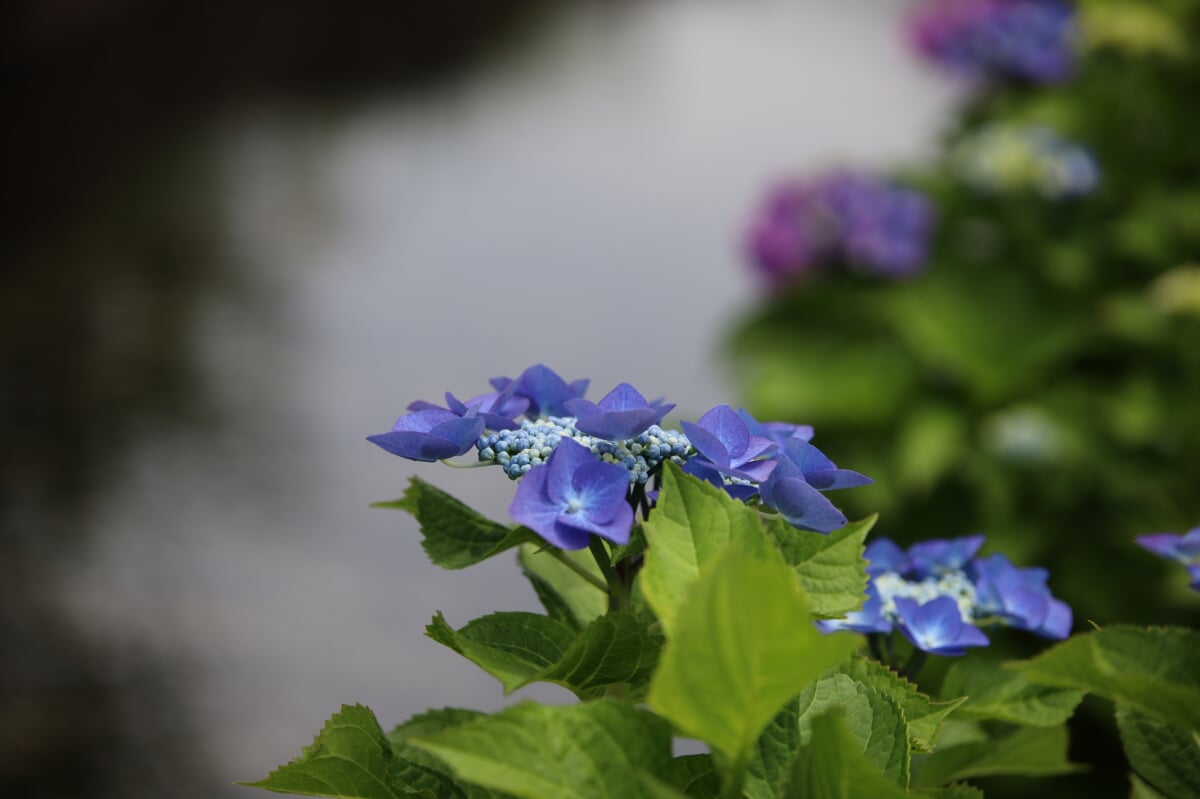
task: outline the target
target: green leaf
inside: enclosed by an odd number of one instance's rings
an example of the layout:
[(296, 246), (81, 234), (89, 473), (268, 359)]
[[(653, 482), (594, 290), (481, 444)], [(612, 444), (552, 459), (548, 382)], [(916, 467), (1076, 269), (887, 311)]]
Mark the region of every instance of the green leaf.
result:
[(1118, 706), (1116, 716), (1122, 742), (1130, 764), (1142, 778), (1169, 799), (1187, 799), (1200, 796), (1200, 736), (1151, 718), (1127, 707)]
[(583, 698), (589, 698), (608, 685), (625, 683), (635, 698), (642, 696), (658, 659), (662, 638), (650, 633), (646, 624), (635, 617), (631, 610), (624, 610), (595, 619), (580, 635), (551, 617), (525, 612), (495, 613), (472, 621), (458, 631), (453, 630), (439, 613), (426, 630), (428, 636), (460, 653), (500, 680), (507, 694), (533, 682), (544, 681), (562, 685)]
[(1168, 799), (1164, 795), (1155, 790), (1142, 780), (1134, 773), (1130, 773), (1129, 776), (1131, 786), (1130, 799)]
[(913, 795), (924, 797), (928, 799), (984, 799), (984, 792), (966, 783), (955, 783), (948, 786), (923, 790)]
[[(430, 796), (434, 799), (502, 799), (503, 795), (478, 786), (460, 782), (444, 771), (445, 767), (442, 762), (428, 753), (409, 744), (408, 739), (432, 735), (486, 717), (484, 713), (478, 711), (454, 708), (444, 708), (417, 715), (388, 733), (387, 738), (395, 755), (407, 763), (410, 769), (422, 769), (421, 773), (411, 771), (401, 776), (401, 783), (407, 792)], [(430, 790), (422, 792), (422, 775), (429, 784)]]
[(526, 702), (467, 725), (459, 726), (433, 736), (411, 740), (412, 745), (428, 751), (447, 764), (459, 779), (528, 799), (626, 799), (643, 795), (642, 774), (657, 775), (671, 773), (670, 728), (660, 718), (627, 704), (607, 699), (574, 705), (550, 707)]
[(576, 633), (564, 624), (544, 615), (526, 612), (501, 612), (475, 619), (457, 631), (451, 628), (439, 612), (426, 629), (426, 635), (461, 654), (501, 681), (507, 694), (535, 680), (540, 673), (558, 662), (576, 638)]
[(808, 743), (799, 749), (784, 795), (789, 799), (900, 799), (907, 796), (907, 792), (881, 773), (862, 751), (859, 740), (846, 722), (841, 710), (836, 708), (811, 719), (811, 736)]
[[(343, 705), (341, 711), (330, 718), (312, 744), (304, 749), (301, 756), (275, 769), (265, 779), (243, 784), (278, 792), (352, 799), (397, 799), (411, 793), (402, 787), (401, 775), (407, 765), (395, 757), (373, 713), (362, 705)], [(427, 796), (439, 796), (433, 792), (427, 792)]]
[(698, 799), (718, 799), (720, 795), (720, 779), (710, 755), (704, 754), (677, 757), (672, 760), (671, 783), (686, 796)]
[[(551, 617), (563, 622), (580, 631), (593, 620), (606, 612), (609, 603), (607, 594), (584, 580), (554, 556), (530, 544), (520, 546), (518, 559), (524, 573), (531, 583), (539, 599)], [(603, 578), (594, 560), (586, 550), (573, 551), (563, 551), (562, 555), (592, 573), (599, 579)]]
[(729, 548), (766, 555), (774, 549), (759, 521), (757, 511), (731, 498), (722, 490), (683, 473), (676, 465), (667, 462), (662, 474), (663, 482), (658, 501), (651, 519), (643, 524), (648, 547), (643, 568), (638, 579), (641, 593), (660, 620), (668, 638), (672, 637), (676, 616), (688, 591)]
[(733, 550), (708, 571), (688, 593), (651, 685), (648, 703), (687, 736), (705, 740), (719, 756), (726, 788), (739, 786), (756, 740), (781, 707), (816, 677), (858, 648), (861, 638), (844, 634), (822, 635), (814, 628), (795, 574), (777, 557), (766, 561)]
[(1158, 719), (1194, 732), (1200, 730), (1200, 631), (1176, 627), (1140, 628), (1129, 626), (1116, 626), (1075, 636), (1019, 666), (1026, 679), (1033, 683), (1078, 689), (1098, 694)]
[(971, 742), (940, 748), (931, 755), (925, 756), (913, 776), (914, 787), (927, 788), (971, 777), (1000, 775), (1023, 776), (1046, 776), (1066, 774), (1076, 772), (1081, 768), (1067, 760), (1068, 741), (1066, 727), (1021, 727), (1012, 732), (986, 741)]
[(865, 685), (889, 696), (899, 705), (908, 724), (908, 731), (912, 750), (931, 752), (936, 744), (944, 719), (966, 700), (960, 698), (948, 701), (934, 701), (928, 696), (919, 692), (915, 685), (877, 661), (861, 657), (854, 657), (838, 668), (841, 672)]
[(965, 701), (954, 715), (959, 719), (992, 720), (1031, 726), (1056, 726), (1069, 720), (1085, 693), (1078, 690), (1029, 684), (1020, 673), (980, 658), (957, 660), (947, 672), (942, 685), (942, 695), (948, 697), (966, 697)]
[(877, 514), (848, 525), (827, 535), (797, 529), (780, 520), (773, 520), (768, 526), (768, 531), (778, 544), (786, 562), (794, 568), (808, 597), (810, 613), (816, 618), (839, 619), (849, 612), (859, 609), (864, 601), (867, 582), (866, 562), (863, 556), (865, 538), (877, 519)]
[(817, 681), (800, 694), (796, 701), (801, 741), (806, 743), (811, 739), (813, 719), (836, 707), (841, 709), (842, 719), (857, 741), (857, 747), (876, 768), (901, 787), (907, 787), (909, 779), (909, 735), (906, 721), (899, 706), (892, 698), (857, 681), (845, 674), (836, 672)]
[(449, 494), (414, 476), (403, 497), (394, 501), (374, 503), (372, 507), (393, 508), (407, 511), (418, 520), (423, 538), (422, 545), (432, 562), (446, 569), (460, 569), (480, 562), (510, 548), (526, 542), (541, 542), (536, 534), (524, 527), (511, 528), (488, 519)]

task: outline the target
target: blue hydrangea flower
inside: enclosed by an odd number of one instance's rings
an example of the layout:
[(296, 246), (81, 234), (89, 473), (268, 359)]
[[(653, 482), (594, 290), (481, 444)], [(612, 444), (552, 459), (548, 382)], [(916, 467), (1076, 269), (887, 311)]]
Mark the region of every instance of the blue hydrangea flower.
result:
[(776, 458), (777, 466), (758, 489), (764, 505), (779, 512), (790, 524), (799, 528), (823, 533), (827, 533), (844, 525), (847, 517), (819, 492), (869, 484), (874, 481), (860, 473), (849, 470), (840, 469), (817, 448), (801, 438), (793, 437), (784, 440), (782, 450)]
[(1076, 60), (1075, 41), (1077, 36), (1074, 5), (1063, 0), (942, 0), (921, 6), (911, 17), (909, 31), (913, 45), (922, 55), (946, 69), (975, 79), (1008, 78), (1043, 84), (1060, 82), (1070, 77)]
[(1157, 555), (1182, 563), (1188, 570), (1190, 581), (1189, 585), (1194, 590), (1200, 591), (1200, 526), (1182, 535), (1167, 533), (1159, 533), (1142, 536), (1136, 539), (1137, 543)]
[(681, 427), (699, 456), (689, 461), (686, 470), (707, 480), (705, 472), (720, 474), (755, 482), (765, 479), (775, 467), (775, 461), (757, 459), (779, 448), (773, 440), (752, 434), (746, 422), (729, 405), (718, 405), (707, 412), (695, 423), (681, 422)]
[[(868, 603), (856, 614), (820, 624), (822, 631), (845, 629), (861, 632), (888, 633), (895, 624), (919, 649), (936, 654), (961, 654), (961, 647), (987, 645), (986, 637), (961, 628), (959, 624), (974, 628), (993, 625), (1008, 626), (1029, 631), (1046, 638), (1063, 639), (1069, 635), (1073, 617), (1069, 607), (1052, 596), (1047, 585), (1048, 572), (1039, 568), (1018, 568), (1001, 555), (979, 558), (974, 557), (983, 544), (983, 535), (921, 542), (904, 551), (887, 538), (874, 539), (863, 554), (868, 561)], [(952, 619), (948, 608), (954, 608), (959, 621)], [(939, 604), (930, 608), (935, 599)]]
[(526, 369), (516, 380), (505, 377), (494, 378), (489, 381), (499, 393), (511, 389), (513, 396), (529, 399), (528, 413), (531, 418), (544, 417), (562, 417), (571, 415), (564, 404), (567, 400), (582, 397), (586, 391), (589, 382), (586, 378), (568, 383), (554, 371), (542, 364), (536, 364)]
[(634, 387), (627, 383), (621, 383), (607, 394), (596, 404), (582, 398), (567, 399), (564, 403), (568, 411), (576, 417), (575, 425), (578, 430), (587, 434), (612, 441), (631, 439), (646, 431), (652, 425), (657, 425), (669, 411), (675, 408), (674, 404), (649, 403)]
[(791, 438), (798, 438), (804, 441), (810, 441), (815, 433), (812, 425), (801, 425), (782, 422), (760, 422), (744, 408), (739, 408), (737, 413), (747, 425), (748, 429), (752, 435), (774, 440), (781, 445)]
[(430, 462), (463, 454), (472, 448), (484, 429), (485, 421), (477, 416), (461, 416), (449, 410), (435, 407), (413, 411), (399, 418), (390, 432), (370, 436), (366, 439), (395, 455), (414, 460)]
[(964, 654), (967, 647), (986, 646), (990, 643), (985, 634), (977, 627), (963, 620), (957, 604), (952, 598), (943, 596), (921, 604), (914, 600), (902, 597), (896, 597), (897, 626), (905, 637), (918, 649), (927, 653), (949, 656), (958, 656)]
[[(450, 392), (445, 393), (447, 409), (459, 416), (478, 416), (484, 420), (485, 429), (498, 430), (506, 430), (515, 429), (519, 424), (514, 420), (529, 409), (530, 402), (528, 398), (513, 396), (512, 391), (516, 384), (512, 384), (505, 390), (475, 396), (465, 402), (461, 401)], [(440, 406), (419, 399), (408, 406), (409, 411), (440, 409)]]
[(633, 521), (633, 511), (627, 500), (629, 481), (627, 470), (615, 465), (598, 461), (587, 448), (569, 439), (562, 439), (544, 464), (529, 470), (520, 481), (509, 510), (515, 520), (536, 532), (553, 545), (566, 550), (580, 549), (588, 546), (589, 536), (594, 534), (617, 544), (628, 544)]

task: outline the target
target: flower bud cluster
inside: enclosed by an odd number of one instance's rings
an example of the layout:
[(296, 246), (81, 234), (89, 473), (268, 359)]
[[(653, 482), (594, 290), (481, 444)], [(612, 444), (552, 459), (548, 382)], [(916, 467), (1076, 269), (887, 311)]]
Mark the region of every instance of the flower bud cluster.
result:
[(950, 153), (951, 167), (958, 177), (973, 188), (987, 192), (1031, 191), (1050, 199), (1060, 199), (1089, 194), (1097, 188), (1100, 178), (1099, 167), (1089, 151), (1081, 145), (1064, 139), (1051, 129), (1040, 125), (993, 124), (962, 140)]
[(870, 176), (841, 171), (780, 184), (767, 194), (753, 218), (746, 237), (746, 249), (751, 260), (773, 285), (782, 284), (823, 265), (847, 265), (880, 275), (905, 276), (917, 271), (924, 263), (934, 220), (933, 209), (922, 193)]
[(695, 453), (684, 434), (654, 425), (635, 437), (620, 441), (611, 441), (579, 432), (572, 417), (548, 417), (535, 420), (524, 420), (516, 430), (503, 430), (483, 435), (476, 443), (480, 461), (497, 463), (511, 479), (519, 478), (548, 459), (563, 437), (569, 438), (584, 446), (601, 461), (618, 465), (626, 469), (631, 483), (645, 483), (652, 472), (666, 459), (681, 465)]

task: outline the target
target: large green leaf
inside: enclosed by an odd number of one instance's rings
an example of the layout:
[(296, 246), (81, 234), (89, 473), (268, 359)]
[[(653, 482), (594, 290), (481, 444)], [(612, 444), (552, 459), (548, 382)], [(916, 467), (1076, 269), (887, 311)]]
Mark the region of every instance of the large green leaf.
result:
[(522, 543), (542, 540), (531, 531), (522, 527), (511, 528), (488, 519), (449, 494), (414, 476), (403, 497), (394, 501), (374, 503), (373, 507), (393, 508), (407, 511), (418, 520), (423, 538), (422, 545), (432, 562), (447, 569), (460, 569), (475, 564)]
[(412, 745), (428, 751), (444, 762), (457, 778), (526, 799), (628, 799), (644, 794), (642, 776), (671, 774), (670, 729), (660, 718), (622, 702), (600, 700), (576, 705), (554, 706), (523, 703), (470, 724), (455, 727), (439, 734), (409, 741)]
[(635, 698), (642, 695), (654, 670), (661, 646), (661, 637), (651, 633), (646, 623), (636, 617), (630, 609), (597, 618), (581, 633), (548, 616), (524, 612), (495, 613), (472, 621), (458, 631), (453, 630), (439, 613), (426, 630), (430, 637), (460, 653), (502, 682), (507, 694), (533, 682), (545, 681), (562, 685), (583, 698), (589, 698), (608, 685), (626, 684)]
[(1141, 777), (1169, 799), (1193, 799), (1200, 796), (1200, 735), (1169, 725), (1125, 707), (1117, 706), (1117, 720), (1123, 745), (1130, 764)]
[(998, 775), (1027, 776), (1046, 776), (1068, 774), (1077, 771), (1080, 767), (1069, 762), (1067, 756), (1068, 739), (1065, 726), (1051, 727), (1021, 727), (1012, 732), (984, 741), (976, 741), (940, 748), (931, 755), (923, 756), (919, 765), (914, 761), (913, 785), (918, 788), (933, 787), (972, 777)]
[[(604, 614), (609, 606), (608, 594), (583, 579), (568, 566), (551, 554), (530, 544), (520, 546), (518, 557), (522, 570), (531, 583), (541, 602), (551, 616), (565, 623), (580, 631), (594, 619)], [(604, 579), (588, 550), (563, 551), (561, 554), (592, 574), (599, 580)]]
[(916, 751), (932, 751), (945, 718), (964, 702), (962, 698), (945, 701), (934, 701), (928, 696), (919, 692), (916, 686), (876, 660), (860, 657), (854, 657), (837, 668), (843, 673), (863, 684), (889, 696), (899, 705), (908, 724), (908, 732), (912, 749)]
[(704, 754), (675, 757), (672, 762), (671, 783), (686, 796), (698, 799), (717, 799), (720, 795), (720, 780), (710, 755)]
[(409, 773), (401, 782), (407, 794), (419, 791), (418, 795), (429, 795), (435, 799), (505, 799), (506, 795), (476, 785), (455, 780), (446, 770), (444, 764), (432, 755), (409, 744), (409, 739), (431, 736), (449, 729), (484, 718), (487, 715), (478, 711), (454, 708), (444, 708), (426, 712), (413, 717), (386, 734), (395, 755), (409, 765), (410, 769), (423, 769), (425, 778), (434, 783), (432, 792), (423, 791), (417, 773)]
[(757, 511), (731, 498), (722, 490), (685, 474), (673, 464), (666, 462), (659, 498), (651, 518), (643, 526), (648, 547), (643, 568), (638, 578), (641, 593), (660, 620), (669, 638), (673, 635), (676, 617), (688, 591), (729, 548), (765, 555), (774, 548), (759, 522)]
[(329, 719), (312, 744), (304, 749), (301, 756), (275, 769), (265, 779), (244, 784), (277, 792), (350, 799), (396, 799), (416, 793), (440, 799), (438, 774), (396, 758), (373, 713), (361, 705), (345, 706)]
[(836, 672), (820, 679), (803, 691), (796, 701), (801, 740), (806, 743), (811, 739), (813, 720), (834, 707), (840, 708), (843, 721), (858, 742), (858, 748), (876, 768), (900, 787), (907, 787), (909, 779), (909, 735), (905, 718), (898, 704), (888, 695), (873, 689), (845, 674)]
[(1020, 673), (981, 658), (965, 658), (955, 662), (947, 672), (943, 682), (942, 695), (946, 697), (966, 697), (965, 701), (955, 713), (957, 719), (996, 720), (1016, 724), (1036, 726), (1056, 726), (1068, 720), (1084, 696), (1084, 691), (1030, 684)]
[(792, 570), (777, 557), (765, 560), (731, 550), (689, 590), (650, 687), (649, 704), (685, 735), (706, 741), (718, 756), (725, 785), (735, 787), (740, 785), (756, 739), (783, 705), (823, 672), (857, 650), (861, 639), (843, 633), (822, 636), (811, 622), (804, 595)]
[(908, 795), (906, 791), (880, 772), (861, 749), (859, 740), (848, 724), (840, 708), (835, 708), (811, 719), (811, 735), (807, 744), (799, 749), (784, 795), (788, 799), (899, 799)]
[(808, 597), (810, 613), (816, 618), (843, 618), (846, 613), (859, 609), (864, 601), (867, 582), (866, 565), (863, 555), (865, 539), (878, 517), (873, 515), (865, 519), (851, 523), (827, 535), (798, 529), (780, 520), (773, 520), (768, 526), (768, 531), (777, 542), (786, 562), (793, 566)]
[(1152, 717), (1194, 732), (1200, 731), (1200, 632), (1184, 628), (1144, 628), (1118, 626), (1075, 636), (1021, 665), (1021, 671), (1030, 682), (1089, 691), (1111, 699)]

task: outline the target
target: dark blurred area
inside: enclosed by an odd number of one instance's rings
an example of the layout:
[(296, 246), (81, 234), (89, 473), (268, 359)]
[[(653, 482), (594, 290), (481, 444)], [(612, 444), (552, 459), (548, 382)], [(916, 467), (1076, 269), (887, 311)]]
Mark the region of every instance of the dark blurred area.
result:
[(211, 763), (180, 704), (189, 667), (83, 630), (46, 593), (46, 569), (82, 545), (87, 511), (130, 442), (156, 428), (203, 421), (214, 414), (197, 379), (189, 327), (201, 298), (230, 288), (213, 229), (220, 217), (205, 137), (222, 117), (261, 103), (329, 107), (378, 92), (419, 91), (465, 74), (536, 31), (540, 22), (567, 5), (530, 0), (471, 0), (455, 3), (165, 3), (131, 0), (91, 3), (59, 1), (8, 3), (2, 13), (6, 106), (4, 267), (0, 287), (0, 584), (0, 796), (103, 797), (211, 795)]

